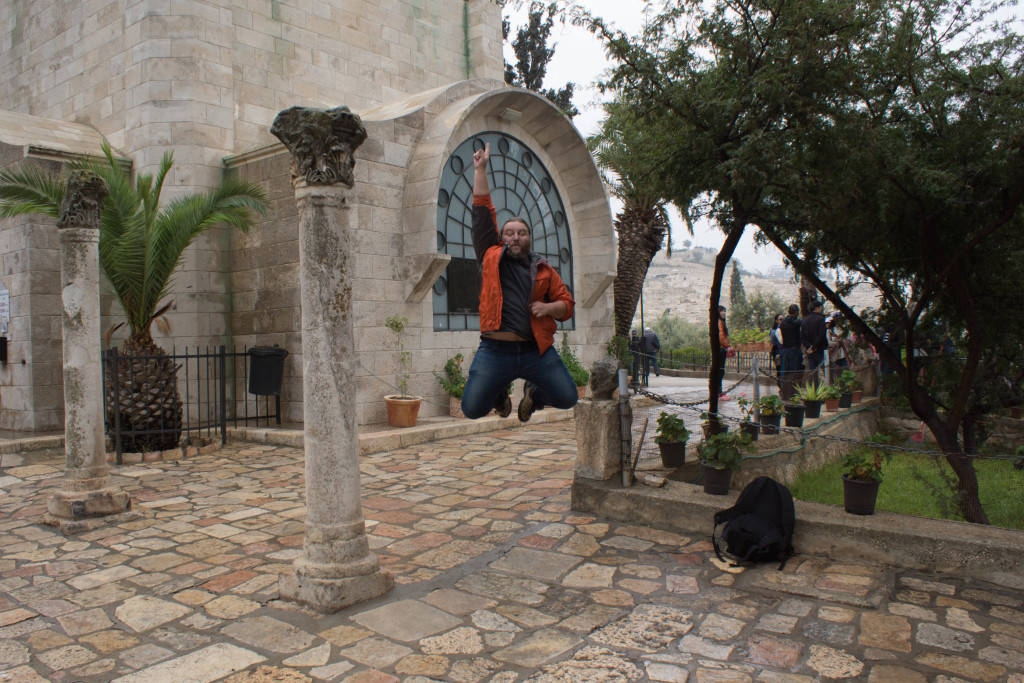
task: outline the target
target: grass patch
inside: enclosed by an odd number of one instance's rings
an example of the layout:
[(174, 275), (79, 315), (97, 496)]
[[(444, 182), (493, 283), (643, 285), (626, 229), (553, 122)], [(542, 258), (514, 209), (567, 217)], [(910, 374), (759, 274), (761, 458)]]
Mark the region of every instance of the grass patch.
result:
[[(943, 503), (939, 496), (951, 497), (952, 492), (943, 479), (943, 473), (954, 476), (943, 459), (924, 455), (896, 453), (883, 469), (883, 481), (879, 490), (876, 509), (912, 515), (942, 519), (961, 519), (955, 512), (951, 501)], [(992, 525), (1009, 528), (1024, 529), (1024, 471), (1014, 469), (1012, 461), (991, 459), (978, 459), (975, 463), (982, 505)], [(838, 462), (816, 471), (802, 473), (790, 489), (795, 499), (843, 506), (841, 469)]]

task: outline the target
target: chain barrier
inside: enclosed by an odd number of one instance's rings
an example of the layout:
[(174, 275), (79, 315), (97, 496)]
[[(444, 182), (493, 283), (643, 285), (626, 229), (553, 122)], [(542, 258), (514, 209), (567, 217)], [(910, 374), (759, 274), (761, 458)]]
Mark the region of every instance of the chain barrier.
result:
[[(881, 450), (934, 457), (941, 456), (954, 455), (981, 459), (1004, 460), (1016, 462), (1021, 456), (1006, 454), (981, 455), (977, 454), (954, 453), (950, 454), (939, 450), (925, 450), (888, 444), (881, 444), (853, 438), (818, 434), (811, 430), (800, 428), (788, 427), (780, 425), (777, 429), (779, 434), (787, 433), (799, 439), (801, 444), (810, 438), (865, 447), (876, 450)], [(694, 406), (708, 401), (680, 403), (670, 397), (640, 389), (639, 393), (660, 403), (670, 405), (696, 413)], [(748, 421), (719, 413), (713, 414), (703, 410), (707, 415), (716, 417), (719, 421), (738, 425)]]

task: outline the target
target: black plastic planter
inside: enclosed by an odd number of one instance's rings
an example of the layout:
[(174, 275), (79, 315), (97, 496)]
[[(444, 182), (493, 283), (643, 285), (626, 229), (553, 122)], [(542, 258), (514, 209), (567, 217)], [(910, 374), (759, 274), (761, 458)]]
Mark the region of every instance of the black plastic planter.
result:
[(786, 416), (785, 421), (786, 427), (799, 428), (803, 427), (804, 413), (804, 405), (786, 405)]
[(844, 508), (847, 513), (859, 515), (870, 515), (874, 512), (880, 481), (868, 481), (852, 479), (843, 474)]
[(773, 435), (779, 433), (779, 427), (781, 419), (781, 415), (777, 414), (772, 415), (761, 415), (760, 417), (761, 433), (765, 435)]
[(743, 422), (741, 425), (741, 430), (745, 433), (749, 435), (752, 441), (757, 441), (759, 436), (759, 424), (752, 422)]
[(820, 416), (822, 401), (818, 400), (804, 400), (804, 417), (807, 419), (818, 419)]
[(840, 395), (839, 402), (839, 408), (851, 408), (852, 404), (852, 399), (853, 395), (852, 392), (845, 392)]
[(685, 465), (685, 457), (686, 441), (680, 442), (666, 442), (658, 444), (663, 466), (668, 469), (674, 469)]
[(728, 494), (733, 472), (730, 468), (715, 469), (702, 461), (702, 479), (704, 492), (713, 495), (724, 495)]

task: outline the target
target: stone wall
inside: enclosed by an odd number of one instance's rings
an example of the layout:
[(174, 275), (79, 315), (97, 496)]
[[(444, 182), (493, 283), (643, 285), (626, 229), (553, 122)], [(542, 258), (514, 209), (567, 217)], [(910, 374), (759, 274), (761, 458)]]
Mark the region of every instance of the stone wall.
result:
[[(757, 451), (743, 460), (742, 467), (733, 477), (731, 488), (740, 489), (758, 476), (768, 476), (787, 485), (792, 484), (801, 472), (815, 471), (827, 464), (836, 462), (854, 447), (850, 444), (822, 439), (806, 438), (802, 443), (796, 435), (784, 433), (777, 435), (761, 435), (755, 445)], [(878, 428), (880, 401), (876, 399), (866, 399), (849, 410), (842, 410), (837, 413), (822, 412), (822, 417), (816, 420), (805, 421), (803, 429), (813, 435), (863, 439), (875, 433)]]
[[(989, 436), (984, 445), (998, 450), (1003, 454), (1013, 454), (1017, 447), (1024, 445), (1024, 419), (1017, 419), (1006, 416), (993, 416), (988, 420), (987, 427)], [(881, 414), (881, 421), (888, 433), (892, 433), (896, 440), (905, 440), (920, 429), (921, 420), (908, 411), (899, 411), (891, 407), (884, 407)], [(936, 441), (930, 429), (926, 425), (922, 432), (924, 443), (936, 445)]]
[[(452, 149), (474, 131), (504, 129), (530, 144), (556, 179), (567, 210), (574, 252), (577, 329), (569, 333), (569, 342), (579, 349), (585, 367), (604, 353), (603, 346), (612, 333), (611, 290), (595, 290), (596, 274), (610, 270), (614, 253), (610, 212), (597, 172), (578, 135), (548, 102), (527, 91), (503, 88), (495, 81), (468, 81), (362, 113), (369, 139), (356, 151), (355, 184), (349, 201), (359, 226), (356, 247), (353, 309), (356, 346), (352, 351), (359, 383), (358, 422), (362, 425), (385, 422), (384, 395), (394, 392), (399, 370), (395, 335), (384, 327), (384, 319), (396, 314), (408, 317), (406, 347), (412, 357), (409, 392), (424, 397), (420, 416), (448, 414), (448, 398), (434, 376), (455, 353), (464, 354), (466, 371), (479, 341), (478, 331), (434, 332), (430, 280), (425, 296), (416, 296), (415, 287), (436, 256), (436, 202), (439, 172)], [(283, 146), (273, 146), (227, 159), (232, 172), (261, 183), (271, 196), (272, 210), (248, 235), (232, 235), (230, 275), (232, 342), (236, 345), (277, 344), (288, 350), (282, 394), (283, 420), (302, 421), (302, 372), (295, 203), (288, 170), (289, 160)], [(496, 118), (510, 102), (526, 112), (518, 128)], [(598, 291), (591, 308), (578, 303)]]

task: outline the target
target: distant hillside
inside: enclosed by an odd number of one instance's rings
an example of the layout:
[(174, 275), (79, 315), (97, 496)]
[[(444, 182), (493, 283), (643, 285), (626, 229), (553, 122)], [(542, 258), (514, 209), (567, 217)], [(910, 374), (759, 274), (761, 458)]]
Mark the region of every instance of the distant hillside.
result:
[[(716, 253), (709, 249), (698, 247), (690, 250), (674, 250), (671, 258), (667, 258), (664, 250), (656, 255), (649, 269), (643, 292), (644, 315), (645, 321), (659, 317), (665, 309), (687, 321), (698, 323), (706, 320), (709, 294), (713, 277), (713, 266)], [(742, 272), (744, 290), (749, 294), (759, 287), (764, 291), (774, 293), (789, 303), (799, 303), (798, 286), (791, 270), (786, 269), (784, 275), (778, 273), (779, 269), (773, 269), (772, 277), (759, 273)], [(873, 289), (860, 285), (846, 300), (857, 310), (876, 307), (878, 298)], [(726, 271), (721, 302), (728, 307), (730, 266)], [(640, 310), (638, 306), (633, 325), (640, 326)]]

